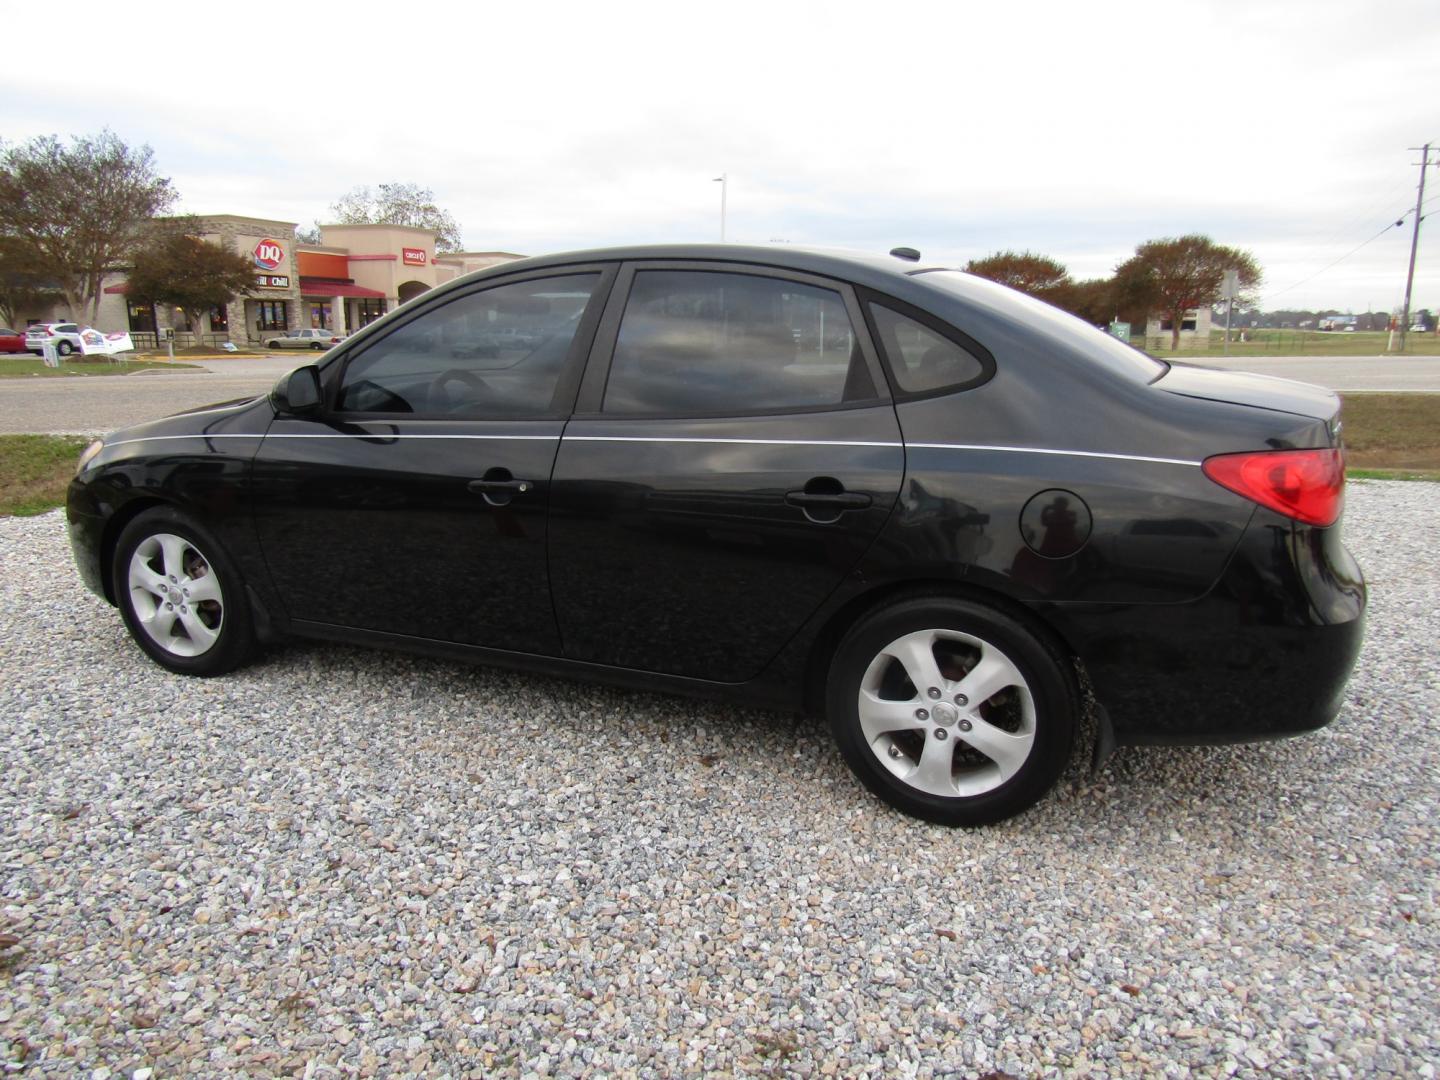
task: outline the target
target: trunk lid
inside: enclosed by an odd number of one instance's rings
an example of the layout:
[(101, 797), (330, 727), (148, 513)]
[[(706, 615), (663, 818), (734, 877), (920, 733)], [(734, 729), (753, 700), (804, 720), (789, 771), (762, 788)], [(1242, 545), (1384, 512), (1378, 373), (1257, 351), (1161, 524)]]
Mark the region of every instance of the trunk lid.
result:
[(1173, 362), (1169, 371), (1153, 384), (1158, 389), (1179, 395), (1300, 415), (1332, 424), (1341, 407), (1338, 396), (1325, 388), (1306, 383), (1269, 376), (1209, 368)]

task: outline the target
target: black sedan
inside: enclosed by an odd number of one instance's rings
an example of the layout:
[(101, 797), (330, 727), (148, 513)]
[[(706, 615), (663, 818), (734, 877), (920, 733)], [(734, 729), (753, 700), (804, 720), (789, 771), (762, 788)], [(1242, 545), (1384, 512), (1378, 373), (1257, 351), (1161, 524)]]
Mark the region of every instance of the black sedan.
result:
[(1340, 541), (1343, 469), (1338, 398), (1306, 384), (1156, 362), (1053, 308), (965, 274), (902, 257), (854, 257), (797, 250), (695, 245), (604, 250), (523, 260), (452, 281), (363, 330), (261, 396), (120, 430), (86, 450), (69, 494), (70, 533), (82, 578), (118, 608), (138, 645), (165, 668), (202, 676), (228, 671), (285, 634), (377, 645), (826, 714), (848, 765), (875, 794), (914, 815), (951, 824), (987, 823), (1027, 808), (1055, 782), (1073, 748), (1084, 690), (1098, 703), (1097, 754), (1118, 743), (1206, 743), (1270, 738), (1315, 729), (1334, 717), (1361, 641), (1366, 594), (1361, 572)]

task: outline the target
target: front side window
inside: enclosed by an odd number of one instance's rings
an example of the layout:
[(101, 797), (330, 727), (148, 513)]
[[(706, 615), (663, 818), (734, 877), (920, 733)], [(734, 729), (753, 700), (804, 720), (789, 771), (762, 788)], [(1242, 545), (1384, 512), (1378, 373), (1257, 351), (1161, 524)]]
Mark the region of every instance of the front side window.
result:
[(875, 398), (875, 389), (840, 292), (777, 278), (709, 271), (654, 270), (636, 272), (618, 335), (603, 402), (603, 412), (638, 415), (734, 415), (831, 407)]
[(530, 280), (474, 292), (429, 309), (360, 352), (347, 364), (340, 391), (341, 412), (415, 413), (436, 416), (519, 418), (549, 415), (569, 349), (599, 275), (592, 273)]
[(889, 360), (891, 370), (899, 389), (907, 393), (925, 393), (974, 382), (985, 374), (985, 367), (979, 359), (953, 341), (927, 326), (880, 304), (871, 303), (870, 310), (881, 345)]

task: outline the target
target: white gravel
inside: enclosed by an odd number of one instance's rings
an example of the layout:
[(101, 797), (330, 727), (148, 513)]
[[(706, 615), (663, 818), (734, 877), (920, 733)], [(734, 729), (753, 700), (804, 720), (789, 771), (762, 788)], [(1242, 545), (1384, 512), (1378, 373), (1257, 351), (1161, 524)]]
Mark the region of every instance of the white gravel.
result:
[(778, 715), (337, 647), (295, 644), (228, 678), (206, 681), (171, 676), (142, 658), (112, 610), (80, 590), (58, 516), (0, 520), (0, 747), (0, 931), (16, 940), (0, 953), (0, 1063), (28, 1077), (774, 1074), (794, 1076), (1159, 1075), (1432, 1076), (1440, 1054), (1437, 802), (1440, 487), (1371, 482), (1351, 485), (1346, 532), (1372, 583), (1369, 637), (1342, 716), (1318, 735), (1236, 749), (1122, 750), (1098, 778), (1077, 770), (1036, 811), (985, 832), (945, 831), (890, 812), (853, 782), (819, 724)]

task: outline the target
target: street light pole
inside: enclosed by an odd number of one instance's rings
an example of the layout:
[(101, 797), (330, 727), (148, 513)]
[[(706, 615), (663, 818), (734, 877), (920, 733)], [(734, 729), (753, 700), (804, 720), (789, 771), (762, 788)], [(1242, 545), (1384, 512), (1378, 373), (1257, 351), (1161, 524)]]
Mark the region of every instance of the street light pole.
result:
[(1400, 352), (1404, 351), (1409, 324), (1412, 290), (1423, 204), (1426, 175), (1429, 164), (1428, 156), (1430, 144), (1426, 143), (1421, 149), (1422, 157), (1420, 179), (1417, 196), (1407, 279), (1400, 328)]
[(728, 173), (722, 173), (722, 177), (714, 178), (713, 182), (718, 182), (722, 184), (721, 192), (720, 237), (721, 242), (725, 242), (726, 236), (726, 208), (728, 181)]

